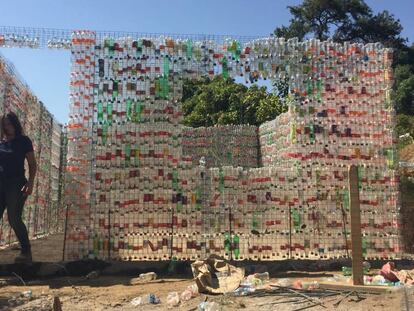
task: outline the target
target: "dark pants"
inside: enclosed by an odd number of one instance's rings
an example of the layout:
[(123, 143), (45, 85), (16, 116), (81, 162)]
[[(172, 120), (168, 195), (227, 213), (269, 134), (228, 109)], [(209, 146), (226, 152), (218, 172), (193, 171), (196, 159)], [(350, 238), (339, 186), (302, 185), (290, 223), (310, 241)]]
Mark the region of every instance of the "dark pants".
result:
[(12, 227), (20, 243), (21, 247), (22, 253), (26, 253), (30, 252), (30, 244), (27, 229), (22, 219), (23, 208), (27, 197), (21, 190), (27, 181), (25, 178), (5, 178), (0, 177), (0, 220), (2, 219), (4, 211), (5, 211), (7, 207), (7, 213), (10, 226)]

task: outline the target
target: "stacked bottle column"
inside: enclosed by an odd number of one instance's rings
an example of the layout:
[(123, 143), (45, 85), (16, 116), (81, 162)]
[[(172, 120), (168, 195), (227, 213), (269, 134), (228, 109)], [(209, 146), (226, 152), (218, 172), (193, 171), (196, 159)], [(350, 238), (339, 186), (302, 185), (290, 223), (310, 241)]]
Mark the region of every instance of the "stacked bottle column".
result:
[(67, 126), (63, 124), (62, 128), (61, 139), (60, 147), (61, 145), (60, 154), (59, 177), (58, 199), (59, 205), (59, 210), (58, 214), (59, 222), (59, 232), (63, 232), (66, 233), (67, 215), (67, 211), (68, 213), (65, 197), (66, 174), (67, 156), (68, 143), (67, 138)]
[(94, 78), (95, 58), (94, 54), (96, 40), (94, 32), (86, 31), (74, 31), (72, 35), (72, 41), (71, 58), (72, 62), (71, 73), (70, 98), (70, 111), (67, 132), (68, 147), (65, 180), (65, 204), (67, 208), (65, 256), (74, 259), (87, 257), (89, 246), (91, 197), (92, 163), (92, 141), (94, 98)]
[(52, 123), (52, 117), (42, 104), (41, 112), (40, 135), (40, 153), (37, 162), (37, 173), (38, 187), (37, 192), (38, 192), (36, 208), (36, 220), (34, 228), (34, 236), (40, 236), (45, 234), (49, 231), (51, 199), (50, 185), (51, 171), (51, 167)]
[(142, 40), (140, 42), (104, 40), (95, 46), (96, 55), (94, 104), (95, 108), (93, 139), (95, 162), (93, 166), (94, 215), (91, 221), (94, 229), (94, 236), (89, 240), (93, 247), (90, 251), (90, 256), (102, 258), (140, 260), (169, 259), (173, 246), (171, 242), (171, 235), (174, 225), (172, 216), (178, 200), (182, 200), (178, 178), (179, 169), (182, 156), (181, 149), (181, 132), (178, 124), (182, 117), (175, 99), (181, 97), (181, 89), (176, 87), (181, 83), (167, 54), (150, 41)]
[(59, 195), (60, 174), (61, 156), (61, 152), (62, 126), (54, 119), (52, 120), (51, 149), (51, 154), (50, 181), (50, 211), (48, 217), (50, 219), (49, 224), (49, 232), (59, 232), (62, 227), (62, 216), (61, 218), (62, 207), (60, 206)]
[[(30, 95), (27, 99), (29, 108), (27, 112), (27, 117), (25, 125), (25, 133), (32, 141), (35, 157), (38, 161), (40, 154), (40, 150), (41, 142), (40, 138), (41, 132), (41, 105), (39, 101), (36, 97)], [(32, 195), (27, 198), (25, 203), (24, 214), (25, 223), (27, 227), (30, 239), (35, 236), (35, 226), (37, 214), (38, 191), (39, 187), (38, 176), (35, 177), (33, 191)], [(29, 168), (26, 160), (25, 164), (25, 168), (26, 172), (29, 172)]]

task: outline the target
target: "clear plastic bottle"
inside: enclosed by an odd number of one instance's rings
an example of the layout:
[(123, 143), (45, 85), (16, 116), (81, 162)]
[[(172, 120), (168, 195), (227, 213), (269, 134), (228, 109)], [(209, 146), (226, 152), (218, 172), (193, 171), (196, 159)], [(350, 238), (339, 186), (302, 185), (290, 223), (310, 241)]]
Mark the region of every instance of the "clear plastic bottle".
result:
[(170, 292), (167, 297), (167, 305), (169, 309), (177, 307), (180, 303), (180, 297), (178, 293), (176, 292)]

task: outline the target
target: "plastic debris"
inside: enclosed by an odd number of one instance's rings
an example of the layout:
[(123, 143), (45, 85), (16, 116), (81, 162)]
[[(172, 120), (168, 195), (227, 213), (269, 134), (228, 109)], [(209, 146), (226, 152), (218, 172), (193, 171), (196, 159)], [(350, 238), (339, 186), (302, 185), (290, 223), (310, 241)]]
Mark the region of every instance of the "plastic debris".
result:
[(220, 309), (220, 305), (218, 303), (214, 302), (203, 302), (198, 305), (198, 310), (201, 311), (219, 311)]
[(32, 291), (30, 290), (26, 291), (23, 291), (21, 294), (21, 296), (25, 298), (32, 299)]
[(196, 284), (194, 284), (189, 286), (181, 293), (180, 297), (181, 301), (187, 301), (191, 299), (192, 298), (196, 297), (198, 294), (198, 288)]
[(180, 303), (180, 297), (178, 293), (176, 292), (170, 292), (167, 297), (167, 302), (168, 308), (172, 308), (178, 306)]
[(146, 283), (157, 279), (157, 274), (154, 272), (148, 272), (150, 273), (146, 273), (140, 274), (138, 278), (134, 278), (130, 280), (130, 284), (133, 285)]
[(160, 302), (160, 300), (156, 295), (152, 294), (147, 294), (147, 295), (134, 298), (131, 302), (132, 305), (135, 306), (150, 304), (159, 304)]
[(100, 272), (96, 270), (94, 271), (93, 271), (89, 273), (86, 275), (86, 279), (95, 279), (99, 277), (100, 276)]

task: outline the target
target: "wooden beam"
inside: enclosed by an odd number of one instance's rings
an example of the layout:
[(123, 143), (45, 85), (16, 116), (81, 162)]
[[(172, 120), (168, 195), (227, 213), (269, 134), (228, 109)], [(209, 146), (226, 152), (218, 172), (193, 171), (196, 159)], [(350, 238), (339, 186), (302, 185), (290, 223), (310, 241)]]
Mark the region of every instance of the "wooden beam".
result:
[(349, 190), (351, 222), (351, 233), (352, 255), (352, 262), (353, 284), (356, 285), (364, 285), (363, 276), (363, 268), (362, 245), (361, 220), (360, 208), (359, 193), (358, 171), (358, 167), (352, 164), (349, 168)]
[(393, 291), (391, 290), (393, 289), (387, 286), (372, 286), (366, 285), (368, 286), (358, 285), (349, 285), (333, 283), (327, 283), (323, 282), (325, 283), (319, 283), (319, 288), (326, 289), (337, 290), (350, 291), (354, 291), (364, 293), (369, 293), (380, 294), (389, 292)]

